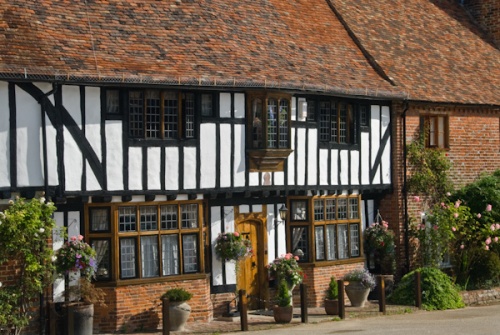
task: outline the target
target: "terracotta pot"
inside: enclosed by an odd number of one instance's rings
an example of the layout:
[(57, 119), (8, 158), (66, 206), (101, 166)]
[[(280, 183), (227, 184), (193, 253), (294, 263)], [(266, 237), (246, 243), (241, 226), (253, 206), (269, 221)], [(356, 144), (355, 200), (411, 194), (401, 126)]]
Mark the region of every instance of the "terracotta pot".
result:
[(339, 313), (339, 303), (338, 299), (333, 300), (329, 299), (325, 299), (324, 302), (325, 311), (327, 315), (338, 315)]
[(191, 307), (184, 301), (180, 302), (169, 302), (169, 313), (170, 331), (183, 331), (186, 323), (190, 315), (191, 311)]
[(293, 317), (293, 306), (287, 306), (283, 307), (279, 306), (274, 306), (273, 309), (273, 315), (276, 323), (290, 323)]
[(352, 281), (345, 287), (345, 291), (351, 303), (352, 308), (353, 307), (364, 307), (364, 305), (366, 301), (370, 291), (370, 289), (363, 286), (360, 282)]

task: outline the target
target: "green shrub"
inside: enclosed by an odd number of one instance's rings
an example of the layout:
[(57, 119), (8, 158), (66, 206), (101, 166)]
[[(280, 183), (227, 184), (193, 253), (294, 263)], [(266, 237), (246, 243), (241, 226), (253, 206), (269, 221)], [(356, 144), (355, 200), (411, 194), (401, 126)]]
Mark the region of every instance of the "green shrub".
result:
[(192, 294), (184, 289), (182, 288), (174, 288), (167, 290), (167, 292), (161, 297), (165, 298), (168, 298), (170, 302), (176, 302), (187, 301), (191, 299), (192, 298)]
[(476, 262), (471, 266), (469, 282), (467, 286), (468, 289), (488, 289), (499, 284), (500, 282), (500, 257), (495, 253), (490, 251), (482, 250)]
[(439, 269), (429, 267), (425, 267), (413, 271), (405, 275), (398, 284), (392, 294), (388, 297), (388, 301), (395, 304), (406, 305), (415, 305), (416, 292), (415, 276), (415, 272), (419, 271), (421, 275), (422, 308), (426, 310), (438, 310), (462, 308), (464, 304), (457, 288), (448, 276)]
[(277, 294), (275, 300), (277, 305), (281, 307), (285, 307), (291, 305), (291, 300), (292, 298), (289, 291), (288, 286), (288, 285), (285, 279), (281, 279), (279, 283)]
[(333, 275), (330, 279), (329, 287), (326, 294), (326, 299), (333, 300), (339, 299), (338, 298), (338, 284), (334, 276)]

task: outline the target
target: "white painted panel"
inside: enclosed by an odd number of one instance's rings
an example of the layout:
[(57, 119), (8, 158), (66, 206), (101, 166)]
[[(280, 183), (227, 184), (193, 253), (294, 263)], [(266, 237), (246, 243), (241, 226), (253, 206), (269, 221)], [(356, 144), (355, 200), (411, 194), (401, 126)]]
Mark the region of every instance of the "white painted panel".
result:
[(0, 82), (0, 187), (10, 187), (10, 133), (9, 129), (10, 127), (9, 119), (10, 111), (9, 106), (8, 87), (8, 83)]
[(212, 277), (213, 285), (216, 286), (223, 285), (222, 263), (215, 255), (215, 246), (216, 240), (218, 236), (221, 232), (221, 222), (220, 207), (210, 207), (211, 227), (211, 236), (212, 256), (213, 254), (212, 261)]
[(128, 184), (130, 190), (143, 190), (142, 178), (143, 170), (142, 172), (143, 162), (144, 158), (142, 154), (142, 147), (129, 147), (129, 155), (128, 160), (129, 164), (128, 169), (128, 180), (129, 186)]
[(294, 96), (291, 100), (291, 105), (292, 103), (291, 110), (291, 119), (292, 121), (296, 121), (297, 120), (297, 116), (296, 109), (297, 111), (296, 104), (296, 99)]
[(234, 106), (235, 104), (234, 116), (235, 118), (240, 119), (245, 117), (245, 95), (242, 93), (235, 93), (234, 96)]
[(83, 232), (81, 232), (80, 227), (80, 212), (76, 211), (70, 211), (72, 212), (68, 212), (68, 220), (67, 235), (69, 239), (70, 237), (74, 236), (78, 237), (79, 235), (83, 235)]
[(82, 184), (83, 165), (84, 163), (82, 154), (75, 140), (70, 133), (66, 127), (63, 128), (64, 144), (64, 163), (65, 167), (64, 172), (66, 186), (66, 190), (71, 191), (76, 191), (81, 190)]
[(59, 175), (57, 165), (58, 167), (57, 144), (56, 138), (57, 136), (57, 132), (55, 128), (52, 124), (47, 115), (46, 118), (46, 126), (47, 148), (47, 159), (48, 179), (48, 184), (54, 186), (59, 184)]
[(157, 147), (149, 147), (147, 150), (147, 190), (157, 190), (161, 189), (161, 178), (160, 180), (161, 172), (161, 148)]
[(196, 162), (196, 152), (197, 154), (196, 148), (190, 147), (185, 147), (184, 150), (184, 189), (195, 189), (197, 185), (196, 184), (196, 175), (197, 171)]
[[(63, 244), (64, 240), (62, 233), (62, 230), (64, 226), (64, 213), (60, 212), (54, 212), (54, 218), (56, 226), (56, 229), (53, 230), (53, 250), (55, 251), (61, 248)], [(53, 285), (53, 298), (55, 302), (64, 302), (64, 297), (65, 283), (64, 279), (57, 279)]]
[(106, 161), (107, 185), (109, 190), (123, 190), (123, 158), (122, 135), (122, 126), (121, 121), (114, 121), (106, 121), (105, 129), (106, 151)]
[(239, 213), (242, 214), (246, 214), (250, 212), (250, 206), (248, 205), (240, 205), (239, 208)]
[(166, 190), (179, 190), (179, 147), (165, 147), (165, 186)]
[(249, 175), (249, 186), (259, 186), (259, 182), (260, 174), (259, 172), (250, 172)]
[[(85, 87), (85, 129), (86, 137), (97, 156), (100, 162), (102, 162), (101, 139), (101, 132), (100, 89), (93, 87)], [(87, 190), (100, 190), (101, 188), (89, 164), (87, 163), (86, 173), (87, 177), (86, 184)]]
[(219, 103), (220, 107), (219, 113), (221, 118), (227, 118), (231, 117), (231, 94), (229, 93), (221, 93), (220, 95), (220, 99)]
[[(293, 152), (288, 156), (287, 160), (288, 178), (288, 185), (295, 185), (295, 153)], [(291, 143), (291, 148), (296, 151), (295, 135), (296, 129), (292, 127), (291, 132), (291, 137), (290, 135)]]
[(307, 150), (308, 155), (307, 162), (307, 185), (316, 185), (318, 182), (317, 169), (318, 159), (317, 155), (318, 151), (317, 152), (318, 135), (316, 129), (310, 129), (308, 133), (308, 146)]
[(235, 187), (244, 187), (246, 179), (245, 146), (245, 125), (234, 125), (234, 133), (235, 131), (234, 140), (234, 178), (233, 182)]
[[(268, 253), (268, 260), (266, 264), (270, 263), (270, 262), (276, 258), (275, 247), (276, 246), (275, 241), (275, 236), (276, 232), (275, 228), (277, 223), (275, 220), (276, 217), (274, 211), (274, 206), (268, 206), (267, 209), (268, 210), (267, 215), (267, 234), (268, 238), (267, 239), (268, 243), (267, 247)], [(280, 208), (280, 204), (278, 208)]]
[(353, 151), (355, 150), (351, 151), (351, 167), (350, 165), (351, 171), (350, 169), (351, 177), (351, 185), (359, 185), (359, 167), (360, 161), (359, 157), (360, 157), (359, 151)]
[[(225, 232), (235, 232), (234, 213), (234, 207), (230, 206), (226, 206), (224, 209), (224, 216), (223, 220), (225, 227)], [(226, 284), (236, 284), (236, 263), (233, 261), (225, 262), (226, 280)]]
[(343, 185), (348, 185), (349, 179), (348, 181), (349, 173), (349, 160), (348, 162), (349, 151), (347, 150), (341, 150), (340, 153), (340, 165), (341, 163), (340, 170), (340, 184)]
[[(202, 124), (200, 127), (200, 176), (201, 174), (200, 183), (200, 188), (214, 188), (216, 185), (216, 137), (216, 125), (212, 123), (208, 124)], [(224, 146), (222, 140), (221, 140), (221, 146), (225, 147), (230, 145)], [(228, 161), (222, 161), (228, 165)], [(221, 131), (221, 139), (222, 139), (222, 129)], [(227, 137), (227, 134), (223, 135)]]
[[(231, 166), (232, 162), (231, 155), (231, 147), (232, 143), (231, 138), (231, 126), (228, 124), (221, 124), (220, 127), (220, 187), (230, 187), (232, 175), (231, 174)], [(215, 187), (215, 173), (213, 179), (213, 186), (210, 187)], [(215, 152), (214, 155), (211, 159), (215, 164)], [(213, 139), (215, 140), (215, 135), (213, 135)], [(203, 164), (203, 158), (202, 161)]]
[(273, 174), (273, 181), (274, 181), (273, 185), (284, 185), (284, 172), (276, 172), (274, 173)]
[(328, 167), (328, 150), (326, 149), (320, 149), (319, 154), (319, 168), (320, 172), (319, 179), (319, 184), (322, 185), (328, 185), (328, 176), (329, 172)]
[(371, 129), (371, 160), (370, 165), (372, 169), (376, 167), (376, 172), (372, 183), (379, 184), (380, 182), (380, 166), (375, 166), (375, 162), (377, 154), (380, 148), (380, 140), (381, 136), (380, 131), (380, 106), (374, 104), (371, 108), (371, 123), (370, 121), (371, 126), (370, 131)]
[(61, 87), (62, 93), (62, 103), (65, 108), (68, 112), (72, 118), (81, 129), (82, 125), (80, 102), (81, 102), (80, 89), (78, 86), (71, 86), (65, 85)]
[(296, 170), (297, 176), (297, 185), (305, 185), (305, 171), (306, 157), (305, 153), (306, 131), (305, 129), (297, 129), (298, 135), (298, 141), (296, 150), (297, 152), (297, 172)]
[(369, 175), (370, 167), (370, 150), (370, 146), (369, 142), (370, 140), (369, 133), (365, 132), (362, 132), (361, 135), (361, 183), (364, 185), (369, 185), (370, 183)]
[(252, 212), (257, 213), (262, 213), (263, 211), (263, 206), (260, 204), (256, 204), (258, 205), (252, 205)]
[[(18, 186), (42, 186), (44, 183), (42, 164), (42, 155), (41, 112), (41, 108), (37, 101), (17, 86), (15, 90), (16, 101), (17, 143), (17, 178)], [(10, 158), (7, 160), (10, 162)]]
[(339, 160), (339, 150), (335, 149), (331, 150), (331, 185), (339, 185), (339, 168), (340, 168), (338, 164)]
[[(390, 136), (387, 143), (384, 149), (382, 156), (381, 162), (382, 184), (391, 184), (391, 141)], [(389, 126), (390, 128), (390, 110), (388, 106), (382, 106), (382, 118), (381, 122), (382, 136), (387, 132), (385, 131), (390, 131)]]

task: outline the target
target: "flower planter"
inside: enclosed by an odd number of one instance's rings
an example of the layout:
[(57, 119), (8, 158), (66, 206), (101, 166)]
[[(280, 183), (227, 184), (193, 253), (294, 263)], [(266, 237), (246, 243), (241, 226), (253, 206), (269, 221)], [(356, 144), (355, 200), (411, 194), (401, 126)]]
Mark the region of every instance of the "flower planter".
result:
[(338, 315), (339, 313), (339, 303), (338, 299), (333, 300), (331, 299), (325, 299), (324, 301), (324, 305), (325, 311), (327, 315)]
[(93, 326), (94, 304), (77, 304), (75, 305), (71, 305), (67, 307), (73, 312), (73, 335), (93, 335)]
[(285, 307), (278, 306), (274, 306), (273, 309), (273, 313), (274, 319), (276, 323), (290, 323), (293, 317), (293, 306), (283, 306)]
[(360, 282), (352, 281), (345, 287), (345, 291), (351, 303), (352, 308), (353, 307), (364, 307), (366, 301), (370, 291), (370, 289), (363, 286)]
[(169, 313), (170, 331), (184, 331), (184, 327), (190, 315), (191, 311), (191, 307), (184, 301), (179, 302), (169, 302)]

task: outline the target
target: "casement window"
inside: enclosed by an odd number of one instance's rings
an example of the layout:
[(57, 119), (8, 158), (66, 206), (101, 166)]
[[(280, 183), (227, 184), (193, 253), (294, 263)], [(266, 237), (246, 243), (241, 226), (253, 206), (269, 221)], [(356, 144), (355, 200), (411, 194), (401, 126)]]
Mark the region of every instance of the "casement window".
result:
[[(304, 257), (300, 260), (306, 262), (338, 261), (361, 257), (361, 224), (359, 208), (360, 196), (331, 196), (329, 197), (312, 197), (301, 199), (290, 199), (290, 206), (291, 210), (289, 220), (292, 252), (300, 248), (304, 253)], [(308, 244), (312, 242), (312, 249)]]
[(201, 256), (202, 248), (202, 208), (200, 202), (165, 202), (167, 203), (121, 204), (103, 207), (97, 206), (88, 208), (88, 234), (90, 243), (97, 253), (97, 261), (98, 265), (97, 280), (121, 280), (155, 278), (182, 275), (202, 272)]
[(215, 109), (215, 96), (211, 93), (206, 93), (170, 90), (132, 89), (128, 90), (106, 89), (105, 104), (106, 115), (111, 118), (115, 118), (121, 114), (128, 118), (128, 134), (129, 138), (150, 140), (161, 139), (165, 140), (186, 139), (196, 138), (196, 120), (199, 116), (206, 117), (213, 117)]
[(447, 116), (426, 115), (421, 118), (421, 128), (425, 133), (425, 143), (426, 147), (431, 148), (449, 148), (449, 120)]
[(354, 128), (353, 126), (355, 122), (353, 110), (353, 105), (343, 101), (319, 101), (319, 140), (322, 142), (327, 142), (341, 144), (349, 144), (354, 142)]

